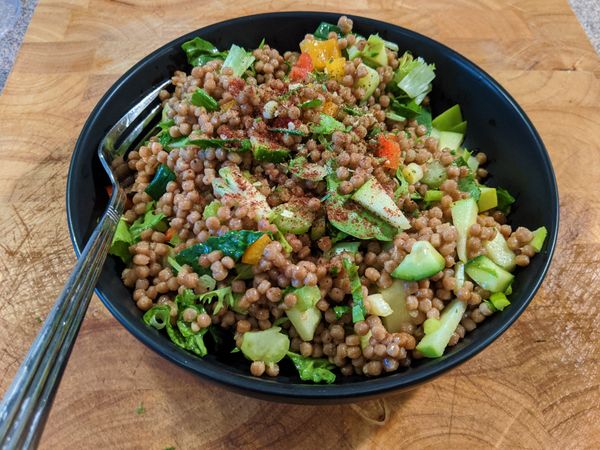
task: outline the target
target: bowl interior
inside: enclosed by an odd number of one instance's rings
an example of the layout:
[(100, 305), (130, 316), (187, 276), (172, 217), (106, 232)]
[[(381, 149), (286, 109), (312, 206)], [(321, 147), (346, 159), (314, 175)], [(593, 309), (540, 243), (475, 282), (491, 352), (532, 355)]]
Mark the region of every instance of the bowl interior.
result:
[[(97, 286), (97, 293), (114, 316), (140, 340), (167, 358), (204, 376), (246, 393), (291, 401), (338, 401), (375, 395), (388, 390), (406, 388), (427, 380), (464, 361), (480, 351), (502, 333), (520, 314), (533, 297), (548, 267), (556, 239), (558, 223), (558, 197), (553, 170), (543, 143), (528, 119), (511, 97), (483, 71), (450, 49), (424, 36), (390, 24), (353, 16), (355, 30), (364, 35), (376, 33), (436, 65), (436, 76), (431, 97), (433, 115), (458, 102), (468, 122), (466, 148), (486, 151), (489, 159), (490, 184), (507, 188), (518, 199), (509, 222), (533, 228), (544, 225), (550, 230), (547, 243), (541, 254), (532, 259), (532, 264), (517, 274), (510, 307), (489, 319), (439, 359), (417, 361), (411, 368), (377, 379), (338, 376), (338, 383), (328, 386), (301, 384), (291, 365), (283, 364), (281, 375), (273, 379), (258, 379), (248, 375), (248, 363), (241, 356), (230, 354), (228, 349), (201, 359), (174, 346), (167, 337), (143, 324), (140, 313), (120, 278), (122, 264), (113, 257), (108, 258)], [(67, 209), (69, 228), (78, 255), (108, 202), (104, 187), (109, 182), (96, 157), (96, 149), (108, 129), (150, 88), (171, 76), (175, 69), (189, 70), (180, 44), (195, 36), (201, 36), (221, 48), (227, 48), (233, 43), (254, 49), (263, 37), (269, 45), (282, 51), (297, 49), (305, 33), (313, 31), (321, 20), (337, 22), (338, 14), (298, 12), (255, 15), (215, 24), (184, 36), (157, 50), (137, 64), (111, 87), (92, 112), (81, 133), (72, 158), (67, 187)]]

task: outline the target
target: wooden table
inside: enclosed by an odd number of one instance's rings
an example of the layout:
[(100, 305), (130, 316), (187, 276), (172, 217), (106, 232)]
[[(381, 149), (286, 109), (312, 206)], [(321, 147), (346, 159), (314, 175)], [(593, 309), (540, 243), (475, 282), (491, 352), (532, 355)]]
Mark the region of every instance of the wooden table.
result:
[[(452, 372), (412, 392), (354, 405), (319, 407), (279, 405), (246, 398), (211, 385), (154, 354), (123, 329), (96, 298), (92, 301), (60, 388), (40, 447), (45, 448), (201, 448), (244, 447), (322, 448), (421, 448), (444, 447), (575, 448), (600, 447), (600, 276), (600, 62), (565, 0), (513, 0), (399, 1), (305, 2), (305, 9), (339, 11), (383, 19), (422, 32), (454, 48), (484, 68), (514, 95), (538, 128), (550, 152), (558, 178), (561, 197), (561, 229), (556, 256), (542, 289), (517, 323), (487, 350)], [(152, 50), (178, 36), (208, 24), (241, 15), (300, 7), (300, 2), (251, 1), (41, 0), (0, 103), (0, 392), (4, 392), (75, 260), (66, 227), (64, 198), (67, 168), (74, 143), (86, 118), (104, 91), (130, 66)]]

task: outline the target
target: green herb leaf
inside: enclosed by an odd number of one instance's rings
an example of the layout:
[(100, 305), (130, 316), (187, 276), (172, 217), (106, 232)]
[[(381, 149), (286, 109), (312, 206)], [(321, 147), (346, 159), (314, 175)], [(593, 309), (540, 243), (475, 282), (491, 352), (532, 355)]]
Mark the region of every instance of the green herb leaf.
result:
[(131, 259), (131, 255), (129, 252), (129, 247), (134, 244), (134, 239), (130, 232), (128, 224), (122, 216), (119, 220), (114, 237), (113, 238), (109, 252), (109, 254), (119, 257), (125, 264)]
[(216, 299), (217, 303), (213, 311), (213, 314), (218, 314), (221, 309), (226, 306), (229, 308), (234, 305), (234, 296), (233, 298), (231, 287), (226, 287), (214, 290), (198, 296), (198, 301), (201, 303), (210, 303)]
[(471, 197), (476, 201), (478, 201), (480, 197), (481, 193), (479, 186), (476, 181), (473, 175), (471, 173), (465, 177), (459, 179), (458, 183), (458, 187), (461, 191), (469, 193)]
[(496, 191), (498, 202), (497, 209), (501, 211), (505, 214), (509, 214), (511, 206), (517, 200), (505, 189), (497, 186)]
[(265, 43), (265, 39), (264, 36), (258, 46), (258, 49), (262, 49), (264, 47)]
[(335, 365), (331, 363), (326, 359), (320, 359), (304, 357), (298, 354), (291, 352), (287, 352), (287, 356), (291, 359), (299, 374), (301, 380), (306, 381), (311, 381), (315, 383), (323, 382), (330, 384), (334, 382), (337, 376), (330, 370), (335, 368)]
[(152, 180), (148, 185), (144, 191), (154, 200), (159, 200), (166, 191), (167, 184), (172, 181), (176, 181), (176, 176), (174, 172), (165, 164), (161, 164), (158, 168)]
[(202, 267), (198, 264), (198, 260), (201, 255), (210, 253), (216, 250), (220, 250), (224, 255), (233, 258), (236, 262), (241, 257), (248, 246), (249, 246), (265, 234), (264, 232), (241, 230), (233, 230), (217, 237), (209, 237), (206, 242), (197, 244), (187, 248), (178, 253), (175, 258), (180, 265), (187, 264), (194, 269), (195, 272), (201, 275), (209, 272), (209, 270)]
[(154, 211), (155, 202), (153, 201), (148, 204), (146, 212), (143, 217), (140, 217), (133, 222), (129, 229), (134, 242), (137, 242), (144, 231), (150, 229), (154, 229), (160, 231), (165, 231), (167, 227), (163, 220), (165, 217), (164, 213), (155, 214)]
[(354, 108), (350, 106), (344, 106), (343, 105), (342, 110), (349, 115), (354, 116), (360, 116), (364, 115), (364, 112), (358, 108)]
[(191, 96), (191, 103), (196, 106), (203, 107), (208, 111), (215, 111), (219, 109), (219, 103), (209, 94), (202, 88), (198, 88)]
[(174, 269), (175, 273), (176, 274), (177, 274), (182, 271), (182, 267), (172, 256), (168, 256), (167, 261), (172, 268)]
[(335, 32), (340, 38), (342, 35), (341, 29), (337, 26), (326, 22), (321, 22), (313, 34), (316, 39), (321, 40), (327, 40), (330, 32)]
[(366, 312), (362, 290), (362, 285), (358, 273), (358, 267), (348, 258), (344, 258), (343, 262), (343, 266), (347, 273), (350, 281), (350, 284), (353, 301), (352, 312), (352, 318), (354, 323), (365, 320)]
[(319, 99), (312, 99), (301, 104), (298, 106), (302, 109), (315, 108), (321, 106), (323, 102)]
[(340, 320), (344, 314), (350, 313), (353, 310), (348, 306), (344, 305), (342, 306), (334, 306), (333, 309), (335, 313), (337, 321), (338, 320)]
[(186, 54), (188, 63), (194, 66), (201, 66), (207, 63), (208, 61), (216, 59), (222, 59), (227, 56), (227, 52), (221, 52), (211, 43), (201, 38), (197, 37), (182, 44), (182, 48)]
[(315, 182), (323, 180), (328, 175), (329, 171), (327, 167), (314, 163), (309, 163), (304, 156), (300, 156), (291, 160), (288, 165), (288, 167), (291, 173), (299, 178)]

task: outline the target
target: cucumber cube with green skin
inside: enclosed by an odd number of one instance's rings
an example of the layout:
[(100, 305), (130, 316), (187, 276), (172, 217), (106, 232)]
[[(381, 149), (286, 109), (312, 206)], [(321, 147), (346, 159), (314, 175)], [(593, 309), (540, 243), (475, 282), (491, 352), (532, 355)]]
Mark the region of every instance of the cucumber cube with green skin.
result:
[(315, 214), (304, 205), (297, 202), (290, 202), (276, 206), (269, 216), (270, 222), (277, 226), (280, 231), (284, 233), (301, 234), (308, 232), (315, 218)]
[(496, 292), (504, 292), (511, 284), (514, 278), (512, 274), (495, 263), (489, 258), (483, 255), (481, 255), (469, 261), (465, 266), (465, 272), (472, 280), (484, 289), (493, 293)]
[(289, 337), (279, 332), (282, 328), (278, 327), (273, 327), (266, 330), (246, 332), (243, 336), (243, 341), (241, 347), (242, 354), (252, 361), (262, 361), (266, 363), (276, 363), (285, 357), (289, 350), (290, 344)]
[(467, 251), (466, 246), (469, 230), (469, 229), (477, 220), (478, 209), (477, 204), (474, 199), (468, 198), (455, 202), (451, 209), (453, 225), (455, 226), (458, 235), (457, 242), (457, 252), (460, 260), (466, 263), (467, 261)]
[(353, 46), (347, 49), (348, 55), (348, 60), (351, 61), (358, 57), (361, 57), (361, 52), (356, 45)]
[(413, 246), (410, 254), (406, 256), (398, 266), (391, 274), (392, 277), (408, 281), (418, 281), (434, 275), (444, 269), (445, 265), (445, 259), (432, 245), (429, 241), (417, 241)]
[(533, 231), (533, 238), (530, 244), (533, 248), (538, 254), (541, 250), (548, 233), (546, 228), (547, 227), (543, 226)]
[(452, 129), (463, 122), (463, 118), (460, 106), (458, 103), (450, 108), (443, 112), (437, 116), (432, 120), (432, 126), (441, 131), (453, 131)]
[(455, 299), (444, 308), (439, 320), (439, 326), (433, 331), (422, 338), (416, 348), (423, 356), (430, 358), (436, 358), (442, 356), (449, 342), (452, 335), (456, 329), (460, 322), (466, 309), (466, 304), (457, 299)]
[(321, 299), (321, 294), (320, 290), (318, 286), (303, 286), (292, 291), (292, 293), (296, 295), (297, 299), (296, 305), (301, 313), (312, 307)]
[(296, 330), (301, 339), (305, 341), (311, 341), (322, 317), (320, 310), (313, 306), (303, 311), (302, 311), (296, 306), (286, 311), (286, 314), (292, 324)]
[(251, 141), (253, 155), (255, 160), (277, 163), (285, 162), (290, 157), (290, 153), (289, 149), (279, 146), (275, 143), (270, 141), (253, 137)]
[(480, 197), (478, 201), (478, 206), (479, 212), (487, 211), (488, 210), (494, 208), (498, 205), (498, 201), (496, 192), (495, 188), (483, 186), (480, 186)]
[(442, 149), (447, 148), (451, 150), (457, 150), (463, 142), (464, 136), (462, 133), (458, 133), (449, 131), (439, 131), (439, 148)]
[(367, 41), (367, 43), (362, 53), (362, 57), (365, 62), (371, 66), (375, 67), (382, 66), (387, 66), (388, 62), (387, 53), (385, 49), (385, 41), (375, 34), (376, 35), (370, 35)]
[(380, 82), (380, 76), (376, 70), (366, 65), (363, 66), (367, 69), (367, 75), (358, 79), (354, 85), (358, 88), (364, 88), (364, 94), (361, 98), (361, 101), (365, 101), (373, 94), (375, 90), (378, 86)]
[(393, 226), (400, 229), (405, 230), (410, 228), (410, 223), (397, 205), (377, 180), (373, 177), (363, 184), (351, 197), (354, 201), (381, 218)]
[(458, 124), (446, 131), (449, 131), (459, 133), (464, 135), (465, 133), (466, 135), (467, 125), (467, 121), (464, 121)]
[(445, 167), (437, 160), (433, 160), (427, 164), (426, 169), (422, 178), (421, 182), (427, 185), (432, 189), (437, 189), (447, 178), (447, 171)]
[(380, 293), (391, 308), (393, 312), (382, 319), (384, 327), (391, 333), (400, 332), (406, 324), (412, 324), (411, 317), (406, 306), (406, 300), (408, 287), (406, 282), (399, 280), (394, 280), (390, 288), (382, 289)]
[(501, 233), (497, 232), (495, 237), (490, 241), (486, 241), (484, 244), (484, 248), (486, 249), (487, 255), (490, 259), (504, 269), (511, 272), (516, 268), (515, 259), (515, 254), (508, 246), (505, 238)]

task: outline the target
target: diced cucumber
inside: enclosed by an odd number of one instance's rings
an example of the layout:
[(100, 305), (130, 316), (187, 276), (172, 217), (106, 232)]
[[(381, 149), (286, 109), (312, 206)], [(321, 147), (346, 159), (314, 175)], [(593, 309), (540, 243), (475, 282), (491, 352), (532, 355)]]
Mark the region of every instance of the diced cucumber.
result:
[(392, 277), (408, 281), (418, 281), (429, 277), (441, 271), (445, 266), (445, 259), (432, 245), (429, 241), (417, 241), (413, 246), (410, 254), (406, 256), (398, 266), (391, 274)]
[(439, 148), (442, 149), (447, 148), (451, 150), (457, 150), (463, 142), (464, 136), (463, 134), (454, 132), (446, 131), (439, 131)]
[(326, 229), (326, 221), (324, 216), (319, 216), (314, 220), (312, 225), (310, 229), (310, 238), (312, 241), (316, 241), (325, 235)]
[(536, 252), (540, 252), (548, 233), (546, 228), (547, 227), (543, 226), (533, 231), (533, 236), (534, 236), (530, 244), (534, 249)]
[(388, 62), (387, 53), (385, 49), (385, 41), (376, 34), (374, 35), (370, 35), (367, 40), (367, 44), (362, 52), (362, 57), (364, 62), (373, 67), (383, 66), (387, 66)]
[(454, 270), (455, 274), (455, 283), (454, 294), (457, 295), (458, 290), (464, 286), (465, 280), (465, 264), (460, 261), (455, 264)]
[(483, 288), (491, 292), (504, 292), (512, 282), (514, 277), (511, 273), (505, 270), (490, 259), (483, 255), (481, 255), (469, 261), (465, 266), (465, 271), (473, 281)]
[(478, 201), (478, 206), (479, 212), (483, 212), (496, 207), (498, 204), (496, 189), (491, 187), (484, 186), (480, 186), (480, 197)]
[(356, 58), (359, 57), (361, 57), (361, 51), (354, 45), (347, 49), (348, 55), (348, 60), (351, 61)]
[(490, 241), (485, 242), (484, 246), (487, 252), (487, 256), (495, 263), (504, 269), (511, 272), (516, 268), (515, 259), (515, 253), (509, 248), (503, 235), (499, 232), (497, 232), (495, 237)]
[(457, 104), (448, 109), (437, 116), (432, 120), (432, 126), (441, 131), (453, 131), (452, 128), (462, 123), (463, 122), (463, 118), (460, 106), (461, 105)]
[(204, 210), (203, 211), (202, 218), (206, 220), (208, 218), (217, 216), (218, 209), (223, 205), (217, 200), (213, 200), (212, 202), (205, 206)]
[(462, 122), (454, 126), (448, 130), (446, 131), (449, 131), (464, 134), (462, 135), (466, 134), (467, 126), (467, 121), (462, 121)]
[(279, 327), (273, 327), (266, 330), (246, 332), (243, 336), (243, 341), (241, 347), (242, 354), (252, 361), (262, 361), (266, 363), (276, 363), (285, 357), (289, 350), (290, 344), (289, 338), (285, 335), (279, 332), (282, 329)]
[(383, 324), (387, 331), (391, 333), (398, 332), (402, 330), (403, 325), (411, 324), (411, 318), (408, 310), (406, 306), (407, 287), (406, 283), (400, 280), (394, 280), (392, 284), (389, 288), (383, 289), (380, 293), (393, 311), (392, 314), (383, 318)]
[(437, 189), (447, 178), (447, 171), (445, 167), (441, 164), (439, 160), (432, 160), (427, 166), (422, 178), (421, 182), (427, 185), (433, 189)]
[(361, 101), (365, 101), (373, 94), (375, 90), (378, 86), (380, 82), (380, 76), (376, 70), (366, 65), (363, 66), (367, 69), (367, 75), (358, 79), (355, 84), (355, 87), (364, 89), (364, 94), (361, 98)]
[(321, 299), (321, 293), (319, 287), (315, 286), (303, 286), (290, 292), (296, 295), (297, 301), (295, 306), (300, 312), (304, 312), (308, 309), (315, 306), (317, 302)]
[(286, 311), (286, 314), (295, 328), (299, 336), (305, 341), (310, 341), (313, 339), (315, 331), (321, 320), (321, 311), (314, 306), (309, 308), (305, 312), (301, 312), (297, 305)]
[(469, 229), (474, 223), (476, 223), (478, 211), (477, 204), (474, 199), (470, 198), (455, 202), (451, 209), (453, 225), (455, 226), (458, 235), (457, 242), (457, 252), (460, 260), (467, 263), (467, 251), (466, 246)]
[(444, 308), (439, 320), (440, 324), (435, 331), (425, 335), (418, 344), (416, 348), (423, 356), (430, 358), (436, 358), (442, 356), (452, 335), (456, 329), (460, 322), (466, 309), (466, 304), (456, 299)]
[(406, 180), (410, 184), (414, 184), (421, 180), (424, 175), (423, 170), (419, 164), (415, 163), (410, 163), (402, 169), (402, 174)]
[(400, 209), (376, 179), (374, 176), (363, 184), (351, 197), (354, 201), (381, 218), (393, 226), (400, 229), (405, 230), (410, 228), (410, 224)]
[(368, 313), (376, 315), (382, 317), (386, 317), (392, 315), (393, 311), (389, 304), (385, 300), (381, 293), (371, 294), (372, 295), (367, 296), (365, 304)]
[(370, 338), (372, 337), (372, 333), (370, 329), (368, 332), (368, 333), (362, 336), (360, 336), (360, 345), (362, 350), (364, 350), (369, 344)]
[(277, 163), (284, 162), (289, 158), (290, 154), (289, 150), (286, 148), (278, 146), (276, 143), (262, 139), (252, 137), (251, 140), (253, 156), (255, 160)]
[(278, 229), (284, 233), (301, 234), (308, 232), (315, 218), (315, 214), (305, 205), (300, 202), (292, 201), (275, 207), (269, 216), (269, 221), (278, 227)]
[(434, 127), (430, 130), (429, 136), (438, 140), (439, 142), (440, 134), (440, 130), (439, 130)]

